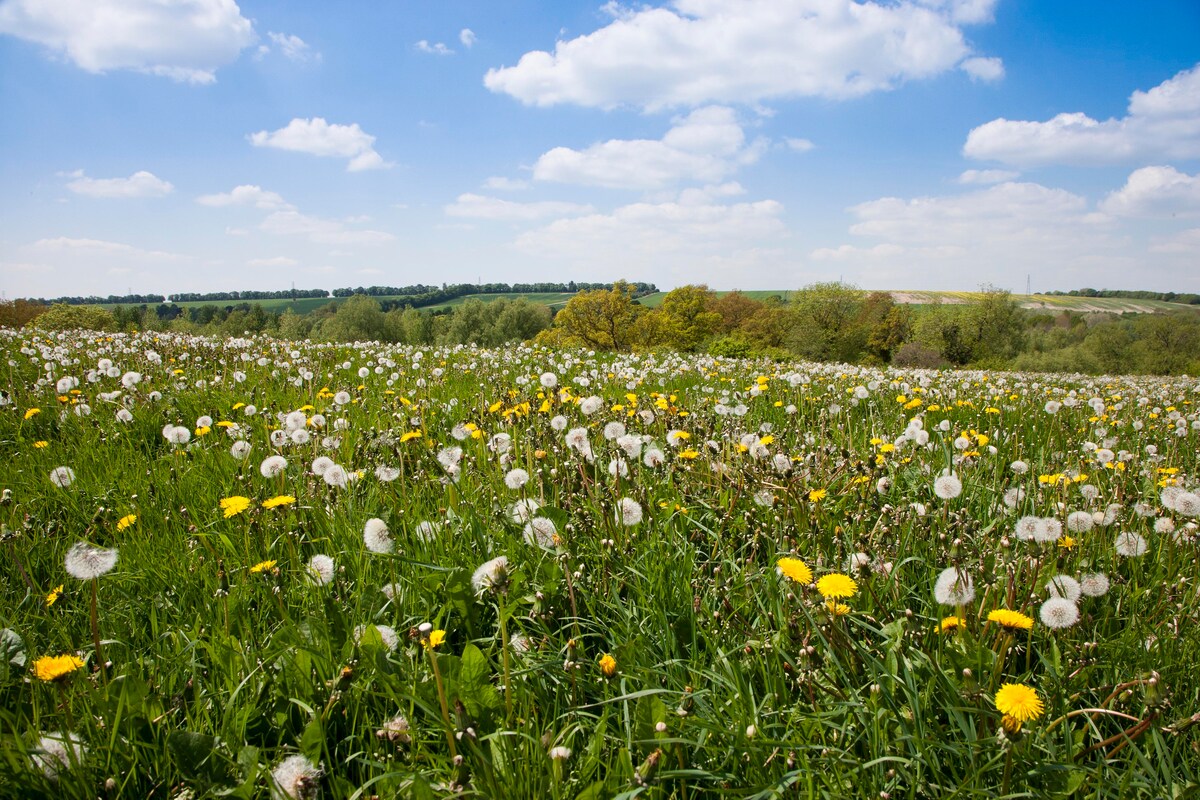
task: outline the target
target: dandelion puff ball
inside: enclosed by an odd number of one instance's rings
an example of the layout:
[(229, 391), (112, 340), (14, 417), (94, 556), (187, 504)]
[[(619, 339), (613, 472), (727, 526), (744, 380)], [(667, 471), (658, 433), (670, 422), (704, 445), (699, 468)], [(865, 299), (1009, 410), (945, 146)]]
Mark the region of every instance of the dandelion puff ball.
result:
[(941, 605), (966, 605), (973, 601), (975, 594), (973, 582), (971, 576), (955, 567), (949, 567), (941, 572), (935, 582), (934, 589), (935, 600)]
[(511, 490), (519, 490), (527, 484), (530, 478), (529, 474), (526, 470), (519, 468), (515, 468), (507, 473), (504, 480), (507, 487)]
[(631, 498), (623, 498), (619, 501), (616, 515), (617, 521), (627, 527), (637, 526), (643, 519), (643, 509), (639, 503)]
[(333, 559), (329, 555), (320, 554), (312, 557), (308, 565), (308, 571), (310, 578), (315, 585), (326, 585), (333, 581), (335, 573), (335, 564)]
[(230, 452), (231, 456), (239, 460), (245, 459), (249, 454), (252, 447), (250, 443), (244, 440), (238, 440), (233, 443), (230, 448)]
[(79, 542), (71, 547), (65, 558), (65, 567), (68, 574), (80, 580), (89, 580), (97, 578), (109, 572), (115, 565), (118, 559), (118, 550), (96, 547), (83, 542)]
[(535, 513), (540, 507), (540, 503), (532, 498), (516, 501), (509, 509), (509, 515), (513, 522), (519, 524), (523, 524), (530, 521)]
[(557, 529), (554, 523), (548, 519), (540, 517), (531, 520), (524, 528), (524, 538), (527, 543), (549, 550), (554, 550), (558, 543)]
[(312, 462), (311, 469), (312, 473), (318, 476), (323, 476), (330, 467), (334, 466), (335, 462), (327, 456), (319, 456)]
[(276, 477), (285, 471), (288, 465), (287, 459), (280, 455), (272, 455), (264, 459), (260, 465), (260, 473), (263, 477), (268, 479)]
[(67, 488), (75, 481), (75, 473), (70, 467), (60, 466), (52, 470), (49, 474), (50, 481), (56, 486), (60, 488)]
[(383, 625), (359, 625), (355, 627), (354, 634), (356, 643), (361, 643), (363, 637), (372, 627), (377, 631), (385, 648), (390, 652), (395, 651), (399, 643), (399, 636), (393, 627)]
[(507, 577), (508, 563), (506, 556), (499, 556), (480, 565), (473, 574), (471, 580), (473, 589), (476, 594), (500, 588), (504, 583)]
[(1114, 545), (1117, 554), (1126, 558), (1143, 556), (1147, 549), (1147, 543), (1144, 537), (1134, 532), (1122, 532), (1116, 538)]
[(364, 526), (363, 538), (366, 548), (375, 554), (384, 554), (391, 553), (394, 548), (394, 541), (384, 520), (377, 518), (369, 518)]
[(654, 468), (660, 466), (665, 463), (666, 459), (663, 451), (655, 446), (647, 449), (643, 455), (643, 463), (648, 467)]
[(1048, 628), (1056, 630), (1067, 628), (1078, 622), (1080, 615), (1076, 604), (1066, 597), (1053, 597), (1042, 604), (1039, 613), (1040, 619)]
[(397, 468), (387, 465), (378, 465), (375, 471), (376, 478), (382, 482), (391, 482), (397, 479), (400, 473)]
[(1089, 573), (1080, 576), (1079, 583), (1081, 592), (1084, 596), (1093, 597), (1097, 597), (1105, 595), (1111, 586), (1108, 577), (1102, 573)]
[(73, 763), (80, 763), (87, 751), (76, 734), (55, 732), (40, 737), (36, 748), (31, 755), (31, 759), (37, 768), (49, 779), (57, 780), (59, 772)]
[(273, 800), (310, 800), (318, 795), (318, 783), (321, 773), (309, 759), (302, 755), (294, 755), (287, 758), (274, 768), (272, 775), (274, 786), (272, 792)]
[(1086, 511), (1074, 511), (1069, 514), (1067, 518), (1067, 527), (1071, 532), (1078, 533), (1083, 533), (1092, 529), (1095, 523), (1093, 515)]
[(586, 416), (591, 416), (601, 409), (603, 405), (603, 400), (597, 396), (589, 396), (581, 401), (579, 405), (580, 411)]
[(1061, 539), (1063, 527), (1061, 522), (1055, 518), (1040, 518), (1033, 534), (1033, 540), (1042, 543), (1050, 543)]
[(1045, 588), (1052, 597), (1060, 597), (1065, 598), (1074, 603), (1078, 601), (1082, 591), (1079, 582), (1072, 577), (1064, 574), (1054, 576), (1047, 584)]
[(933, 488), (935, 493), (940, 499), (947, 500), (956, 498), (961, 495), (963, 487), (960, 479), (956, 476), (952, 474), (947, 474), (938, 477), (934, 482)]
[(345, 488), (349, 482), (349, 475), (345, 468), (336, 464), (332, 464), (324, 473), (322, 477), (325, 483), (336, 488)]

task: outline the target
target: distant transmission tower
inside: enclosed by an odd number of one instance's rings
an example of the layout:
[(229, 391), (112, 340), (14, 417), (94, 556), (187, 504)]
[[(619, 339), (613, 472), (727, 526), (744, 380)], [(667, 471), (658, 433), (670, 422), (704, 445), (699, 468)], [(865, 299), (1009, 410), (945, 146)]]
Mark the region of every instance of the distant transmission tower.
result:
[(1027, 296), (1031, 295), (1031, 278), (1030, 274), (1027, 274), (1027, 279), (1026, 294)]

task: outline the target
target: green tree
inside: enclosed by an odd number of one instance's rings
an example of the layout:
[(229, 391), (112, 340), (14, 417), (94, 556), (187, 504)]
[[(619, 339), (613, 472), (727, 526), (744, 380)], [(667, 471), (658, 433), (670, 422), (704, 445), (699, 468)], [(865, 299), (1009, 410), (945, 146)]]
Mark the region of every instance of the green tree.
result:
[(861, 290), (841, 282), (828, 282), (809, 285), (794, 294), (792, 299), (789, 330), (784, 343), (793, 352), (811, 360), (853, 362), (861, 358), (866, 346), (868, 331), (861, 323), (860, 316), (866, 294)]
[(52, 305), (44, 312), (33, 319), (29, 326), (46, 331), (58, 331), (78, 329), (113, 332), (118, 329), (116, 319), (112, 313), (98, 306), (72, 305), (57, 303)]
[(567, 344), (601, 350), (629, 351), (634, 343), (634, 325), (644, 309), (633, 301), (634, 285), (624, 281), (618, 281), (608, 290), (599, 289), (580, 292), (571, 298), (563, 309), (555, 316), (553, 328), (538, 337), (540, 341), (552, 344)]
[(705, 285), (689, 285), (675, 288), (665, 296), (658, 310), (662, 318), (662, 335), (665, 339), (665, 343), (678, 350), (693, 352), (704, 342), (720, 330), (722, 322), (721, 314), (710, 309), (717, 296)]
[(317, 337), (326, 340), (343, 342), (369, 340), (381, 340), (384, 332), (384, 314), (377, 300), (365, 295), (357, 294), (347, 299), (337, 306), (337, 311), (333, 316), (323, 321), (313, 332)]

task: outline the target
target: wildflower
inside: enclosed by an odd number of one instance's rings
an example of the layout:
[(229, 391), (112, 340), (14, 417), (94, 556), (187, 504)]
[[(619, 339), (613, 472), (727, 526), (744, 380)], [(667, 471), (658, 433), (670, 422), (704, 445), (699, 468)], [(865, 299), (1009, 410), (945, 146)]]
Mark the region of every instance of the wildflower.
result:
[(590, 396), (580, 401), (579, 407), (581, 412), (586, 416), (590, 416), (596, 413), (603, 405), (603, 399), (597, 396)]
[(36, 407), (30, 407), (24, 414), (24, 419), (28, 420), (41, 412), (41, 409)]
[(272, 509), (278, 507), (291, 505), (296, 502), (296, 498), (291, 495), (278, 495), (262, 502), (263, 509)]
[(1074, 511), (1069, 514), (1067, 518), (1067, 529), (1075, 533), (1083, 533), (1092, 529), (1095, 523), (1091, 513), (1084, 511)]
[(335, 466), (333, 460), (326, 456), (319, 456), (313, 460), (310, 468), (312, 473), (318, 476), (323, 477), (329, 468)]
[(826, 497), (828, 493), (826, 489), (821, 488), (811, 490), (808, 494), (809, 501), (813, 503), (817, 503)]
[(1056, 630), (1073, 626), (1079, 619), (1080, 615), (1076, 604), (1066, 597), (1056, 596), (1048, 600), (1040, 606), (1039, 615), (1041, 620), (1048, 628)]
[(320, 586), (329, 584), (333, 580), (335, 572), (335, 564), (332, 558), (327, 555), (320, 554), (312, 557), (308, 565), (308, 570), (309, 576), (313, 584)]
[(394, 467), (386, 465), (378, 465), (375, 471), (376, 478), (382, 482), (391, 482), (397, 479), (400, 473), (398, 469)]
[(64, 591), (64, 585), (60, 584), (48, 593), (45, 598), (45, 607), (48, 608), (55, 604)]
[(99, 548), (83, 542), (79, 542), (71, 547), (65, 558), (65, 569), (71, 576), (81, 580), (89, 580), (97, 578), (109, 572), (115, 565), (118, 559), (118, 549)]
[(556, 526), (550, 519), (538, 517), (531, 520), (524, 528), (524, 538), (527, 543), (540, 547), (546, 550), (554, 550), (559, 542)]
[(70, 467), (60, 466), (52, 470), (49, 474), (50, 481), (56, 486), (60, 488), (67, 488), (75, 481), (75, 473)]
[(272, 775), (274, 786), (271, 794), (275, 800), (310, 800), (318, 795), (320, 771), (309, 759), (302, 755), (294, 755), (287, 758), (274, 768)]
[(945, 474), (938, 477), (934, 482), (934, 492), (937, 497), (944, 500), (954, 499), (961, 495), (963, 487), (960, 479), (956, 476), (952, 474)]
[(572, 754), (572, 750), (569, 748), (561, 745), (553, 747), (549, 750), (549, 757), (554, 761), (564, 761), (570, 758)]
[(473, 572), (471, 581), (474, 592), (480, 594), (486, 591), (504, 591), (507, 585), (508, 562), (506, 556), (499, 556), (484, 563)]
[(250, 506), (252, 502), (249, 498), (242, 496), (230, 496), (220, 500), (219, 505), (223, 512), (224, 518), (230, 518), (242, 513)]
[(961, 627), (965, 627), (967, 621), (961, 617), (955, 616), (950, 616), (942, 619), (936, 629), (940, 633), (949, 633), (955, 631)]
[(1102, 596), (1108, 592), (1110, 584), (1107, 576), (1101, 572), (1081, 575), (1079, 581), (1080, 589), (1082, 594), (1089, 597), (1095, 597)]
[(39, 440), (35, 441), (33, 446), (37, 449), (43, 449), (49, 446), (49, 442), (45, 440)]
[(1006, 683), (1002, 685), (995, 695), (994, 702), (997, 708), (1006, 717), (1006, 728), (1010, 727), (1008, 719), (1015, 723), (1010, 728), (1015, 731), (1020, 729), (1021, 724), (1038, 718), (1044, 714), (1044, 708), (1042, 702), (1034, 689), (1023, 684)]
[(337, 488), (345, 488), (348, 484), (350, 480), (349, 474), (345, 468), (337, 464), (332, 464), (325, 471), (322, 477), (325, 483), (330, 486)]
[(618, 504), (616, 518), (619, 523), (627, 527), (632, 527), (638, 525), (643, 519), (643, 510), (639, 503), (631, 498), (622, 498)]
[(447, 635), (445, 630), (441, 629), (431, 629), (430, 623), (423, 623), (420, 627), (422, 633), (428, 635), (423, 638), (423, 645), (427, 650), (431, 650), (435, 649), (445, 641)]
[(1147, 547), (1147, 543), (1146, 539), (1137, 533), (1129, 532), (1123, 532), (1116, 537), (1114, 545), (1118, 555), (1128, 558), (1142, 556), (1146, 551)]
[(378, 518), (371, 518), (365, 523), (363, 535), (365, 546), (372, 552), (378, 554), (391, 553), (394, 549), (395, 543), (385, 522)]
[(237, 440), (231, 445), (230, 450), (231, 456), (239, 460), (245, 459), (249, 454), (252, 448), (249, 442), (242, 440)]
[(1042, 543), (1049, 543), (1057, 541), (1062, 535), (1063, 527), (1060, 521), (1054, 518), (1041, 518), (1038, 523), (1033, 533), (1033, 540)]
[(644, 453), (642, 459), (644, 464), (648, 467), (654, 468), (662, 465), (666, 460), (664, 452), (660, 449), (655, 447), (650, 447)]
[(1026, 541), (1033, 540), (1037, 533), (1039, 524), (1041, 520), (1036, 516), (1028, 515), (1020, 518), (1015, 527), (1015, 534), (1017, 538)]
[(528, 523), (532, 519), (534, 514), (541, 507), (539, 502), (531, 498), (519, 500), (509, 507), (509, 515), (513, 522), (520, 524)]
[(276, 566), (277, 562), (276, 560), (264, 560), (250, 567), (248, 571), (251, 574), (259, 574), (271, 570)]
[(1031, 630), (1034, 621), (1029, 617), (1021, 613), (1007, 609), (995, 609), (988, 614), (987, 620), (998, 624), (1007, 630), (1011, 631), (1020, 630)]
[(819, 579), (816, 584), (817, 591), (828, 600), (835, 600), (852, 597), (857, 593), (858, 587), (856, 581), (848, 576), (840, 573), (832, 573)]
[(973, 601), (975, 594), (973, 583), (971, 576), (956, 567), (949, 567), (941, 572), (935, 582), (934, 589), (934, 597), (939, 604), (960, 606), (968, 604)]
[(410, 729), (410, 724), (406, 717), (402, 715), (397, 715), (383, 724), (381, 728), (375, 732), (378, 739), (386, 739), (394, 744), (407, 744), (411, 742)]
[(136, 514), (130, 514), (121, 518), (116, 525), (117, 531), (123, 531), (135, 524), (138, 518)]
[(288, 465), (287, 459), (280, 455), (271, 455), (264, 459), (260, 465), (260, 474), (265, 478), (273, 478), (279, 475), (285, 471)]
[(801, 559), (786, 557), (777, 560), (777, 569), (780, 574), (794, 581), (803, 585), (811, 584), (813, 579), (813, 574), (810, 568)]
[(399, 636), (393, 627), (382, 625), (358, 625), (354, 630), (354, 636), (356, 643), (361, 643), (364, 636), (372, 629), (376, 631), (380, 638), (385, 648), (390, 652), (395, 651), (399, 644)]
[(162, 433), (164, 437), (169, 442), (174, 445), (183, 445), (190, 441), (192, 434), (188, 428), (181, 426), (176, 426), (168, 424), (163, 428)]
[(57, 780), (60, 770), (81, 762), (87, 751), (76, 734), (56, 732), (39, 737), (38, 745), (31, 755), (31, 759), (46, 777), (52, 780)]
[(55, 656), (44, 656), (36, 660), (33, 665), (34, 676), (41, 681), (49, 682), (62, 680), (83, 667), (85, 662), (77, 656), (70, 654)]
[(1056, 575), (1047, 583), (1045, 587), (1052, 597), (1063, 597), (1072, 602), (1077, 602), (1081, 593), (1081, 588), (1079, 582), (1072, 577), (1067, 575)]
[(507, 487), (511, 490), (517, 490), (525, 486), (528, 482), (530, 477), (528, 472), (524, 469), (516, 468), (507, 473), (504, 480)]
[(617, 668), (617, 661), (611, 654), (605, 653), (599, 659), (598, 664), (604, 677), (609, 678), (616, 674)]

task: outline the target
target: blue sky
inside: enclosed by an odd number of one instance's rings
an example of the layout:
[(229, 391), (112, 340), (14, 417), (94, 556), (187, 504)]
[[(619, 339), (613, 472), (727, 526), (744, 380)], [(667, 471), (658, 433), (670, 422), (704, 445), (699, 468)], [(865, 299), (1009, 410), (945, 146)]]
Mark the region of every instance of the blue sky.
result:
[(1018, 291), (1089, 287), (1200, 291), (1200, 5), (1193, 0), (1087, 3), (1068, 0), (680, 0), (642, 5), (561, 0), (494, 2), (240, 2), (225, 0), (0, 0), (0, 289), (6, 297), (464, 282), (643, 280), (667, 288), (701, 281), (717, 289), (788, 289), (837, 278), (870, 289), (974, 289), (986, 283)]

